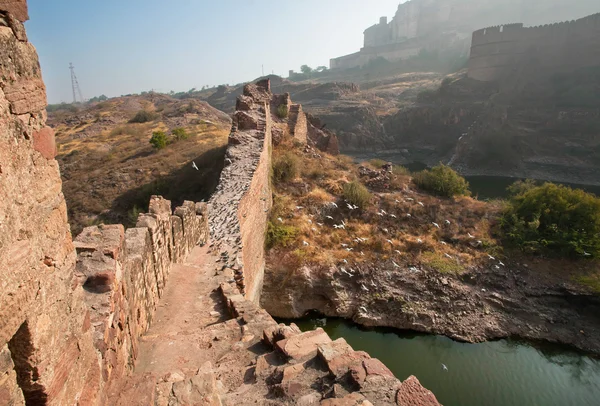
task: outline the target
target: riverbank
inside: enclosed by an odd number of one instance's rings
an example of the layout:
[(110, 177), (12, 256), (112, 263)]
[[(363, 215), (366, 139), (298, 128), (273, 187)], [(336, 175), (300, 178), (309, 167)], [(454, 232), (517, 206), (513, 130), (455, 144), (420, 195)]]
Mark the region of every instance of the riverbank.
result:
[(401, 379), (414, 375), (436, 394), (437, 399), (445, 406), (496, 406), (535, 405), (553, 406), (576, 405), (595, 405), (600, 395), (600, 359), (594, 359), (575, 351), (570, 351), (562, 346), (511, 340), (499, 340), (477, 344), (460, 343), (442, 336), (419, 334), (384, 328), (365, 328), (346, 320), (313, 315), (294, 322), (303, 330), (321, 327), (333, 338), (343, 338), (356, 349), (370, 353), (380, 358), (394, 374)]
[[(269, 313), (276, 317), (289, 318), (300, 318), (313, 309), (328, 317), (341, 317), (369, 327), (387, 327), (446, 336), (458, 341), (473, 343), (512, 337), (562, 344), (600, 356), (600, 296), (583, 286), (571, 282), (557, 272), (562, 272), (567, 263), (549, 263), (542, 260), (515, 261), (505, 260), (503, 266), (493, 265), (488, 268), (472, 268), (458, 276), (431, 271), (415, 265), (412, 269), (398, 269), (390, 262), (348, 265), (354, 272), (352, 277), (339, 272), (337, 268), (324, 268), (313, 265), (303, 266), (297, 273), (282, 275), (281, 271), (268, 270), (261, 303)], [(542, 267), (547, 268), (545, 273), (539, 273)]]

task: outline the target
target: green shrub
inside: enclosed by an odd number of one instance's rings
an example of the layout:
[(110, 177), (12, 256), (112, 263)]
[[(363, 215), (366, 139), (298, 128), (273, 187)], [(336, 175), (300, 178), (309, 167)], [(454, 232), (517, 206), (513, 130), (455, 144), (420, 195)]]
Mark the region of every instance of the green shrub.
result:
[(289, 152), (274, 159), (272, 166), (272, 171), (273, 179), (276, 183), (289, 181), (293, 179), (297, 176), (298, 172), (298, 158), (293, 153)]
[(519, 193), (512, 196), (506, 209), (502, 216), (501, 224), (505, 239), (519, 246), (525, 251), (531, 253), (548, 253), (561, 256), (575, 256), (596, 257), (600, 256), (600, 199), (581, 190), (575, 190), (565, 186), (548, 183), (535, 187), (522, 187), (512, 188)]
[(369, 160), (369, 163), (374, 167), (378, 169), (381, 169), (384, 165), (388, 164), (386, 163), (388, 162), (381, 159), (376, 159), (378, 158)]
[(152, 136), (149, 142), (151, 143), (154, 148), (159, 150), (164, 148), (168, 145), (168, 140), (166, 134), (162, 131), (156, 131), (152, 133)]
[(172, 134), (175, 140), (178, 141), (185, 140), (189, 138), (189, 134), (186, 132), (184, 128), (180, 127), (179, 127), (172, 130)]
[(401, 176), (406, 176), (410, 175), (410, 172), (406, 167), (397, 165), (393, 165), (392, 172), (394, 175)]
[(288, 226), (281, 224), (277, 224), (270, 221), (269, 220), (268, 224), (265, 241), (265, 245), (268, 250), (276, 246), (281, 246), (285, 247), (289, 245), (293, 241), (294, 241), (298, 233), (298, 229), (293, 226)]
[(365, 186), (363, 186), (360, 182), (354, 181), (344, 185), (343, 190), (343, 196), (350, 204), (355, 205), (362, 209), (366, 208), (369, 204), (371, 199), (371, 195)]
[(468, 182), (454, 170), (447, 166), (441, 164), (429, 170), (424, 170), (414, 175), (413, 180), (418, 187), (426, 191), (442, 197), (452, 197), (461, 195), (470, 196), (469, 186)]
[(128, 122), (133, 123), (143, 123), (152, 121), (156, 119), (157, 118), (156, 114), (145, 110), (141, 110), (136, 113), (136, 115)]
[(288, 109), (287, 105), (282, 104), (278, 106), (277, 111), (277, 116), (282, 119), (287, 118), (288, 116)]

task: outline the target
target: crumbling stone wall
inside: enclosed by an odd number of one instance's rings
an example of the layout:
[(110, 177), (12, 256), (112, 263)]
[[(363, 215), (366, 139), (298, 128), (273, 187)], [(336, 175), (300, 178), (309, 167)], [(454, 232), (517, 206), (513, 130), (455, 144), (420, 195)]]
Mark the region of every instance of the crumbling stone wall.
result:
[(567, 72), (580, 68), (600, 65), (600, 13), (573, 21), (534, 27), (523, 27), (523, 24), (510, 24), (485, 28), (473, 32), (468, 74), (471, 78), (482, 81), (509, 81), (516, 84), (515, 76), (529, 75), (533, 77), (548, 76), (560, 72)]
[(104, 225), (85, 228), (74, 241), (77, 252), (76, 276), (84, 290), (84, 301), (88, 308), (94, 345), (99, 355), (101, 370), (101, 381), (97, 385), (98, 389), (123, 376), (132, 369), (138, 352), (138, 339), (149, 327), (167, 281), (171, 265), (174, 261), (182, 261), (197, 244), (206, 242), (205, 204), (196, 204), (186, 201), (172, 213), (170, 201), (158, 196), (151, 196), (148, 214), (140, 214), (136, 227), (125, 231), (122, 225)]
[(226, 161), (217, 190), (209, 202), (209, 212), (212, 238), (214, 243), (218, 245), (223, 263), (222, 269), (228, 268), (234, 271), (237, 285), (247, 299), (258, 302), (264, 274), (264, 240), (267, 224), (267, 216), (272, 204), (272, 195), (269, 181), (271, 161), (270, 157), (272, 120), (270, 108), (272, 97), (269, 80), (245, 86), (243, 95), (238, 99), (225, 160)]
[(0, 197), (0, 310), (0, 404), (21, 404), (25, 401), (53, 404), (75, 404), (97, 362), (83, 298), (84, 292), (74, 279), (75, 253), (68, 224), (58, 164), (54, 158), (56, 151), (53, 131), (46, 126), (46, 95), (35, 48), (28, 42), (23, 23), (28, 18), (26, 1), (2, 1), (0, 3)]
[(306, 116), (300, 104), (293, 104), (290, 106), (288, 122), (290, 134), (298, 141), (302, 143), (307, 143), (307, 129), (308, 131)]

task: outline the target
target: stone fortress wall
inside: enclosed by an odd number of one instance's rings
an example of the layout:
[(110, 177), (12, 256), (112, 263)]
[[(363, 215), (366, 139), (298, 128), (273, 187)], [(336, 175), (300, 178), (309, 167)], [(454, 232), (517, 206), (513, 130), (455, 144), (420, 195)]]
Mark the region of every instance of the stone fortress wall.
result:
[[(282, 345), (282, 354), (290, 358), (315, 354), (318, 346), (332, 341), (322, 330), (300, 334), (292, 328), (279, 326), (258, 304), (264, 273), (264, 241), (271, 201), (270, 176), (273, 120), (279, 120), (278, 130), (287, 125), (298, 141), (319, 145), (333, 153), (337, 152), (337, 139), (317, 126), (321, 123), (307, 115), (286, 96), (272, 96), (269, 80), (246, 86), (238, 101), (225, 159), (225, 166), (216, 192), (208, 203), (185, 202), (173, 210), (169, 201), (159, 196), (151, 196), (148, 213), (139, 214), (136, 227), (125, 230), (122, 225), (100, 225), (86, 228), (73, 241), (68, 223), (53, 130), (46, 126), (46, 96), (36, 50), (27, 40), (23, 22), (28, 19), (26, 0), (0, 0), (0, 369), (0, 405), (107, 405), (109, 395), (133, 370), (139, 351), (140, 338), (151, 326), (174, 264), (182, 263), (195, 247), (210, 242), (212, 252), (218, 252), (217, 274), (228, 276), (220, 288), (240, 326), (252, 319), (258, 327), (275, 332), (264, 339), (271, 345)], [(338, 343), (341, 356), (360, 359), (361, 383), (371, 376), (377, 378), (383, 373), (390, 379), (383, 385), (404, 404), (410, 404), (416, 395), (436, 404), (435, 397), (419, 385), (414, 376), (402, 384), (378, 361)], [(293, 120), (286, 122), (270, 115), (281, 103), (293, 109)], [(296, 334), (298, 341), (305, 341), (306, 354), (296, 354), (284, 344)], [(279, 338), (281, 328), (289, 332)]]
[(400, 4), (392, 20), (388, 22), (387, 17), (381, 17), (379, 23), (364, 30), (364, 47), (358, 52), (330, 60), (330, 69), (346, 69), (365, 65), (375, 58), (382, 57), (390, 61), (397, 61), (418, 55), (421, 50), (438, 51), (449, 49), (468, 54), (472, 32), (480, 27), (493, 26), (510, 21), (521, 21), (525, 24), (537, 25), (553, 21), (578, 18), (600, 11), (600, 7), (592, 0), (581, 0), (574, 2), (567, 0), (479, 0), (475, 2), (468, 0), (410, 0)]
[(468, 68), (468, 74), (471, 78), (482, 81), (502, 81), (521, 74), (523, 70), (536, 75), (549, 75), (559, 72), (566, 72), (585, 67), (600, 66), (600, 13), (577, 20), (534, 27), (525, 27), (521, 24), (510, 24), (485, 28), (474, 32), (472, 38), (472, 45)]

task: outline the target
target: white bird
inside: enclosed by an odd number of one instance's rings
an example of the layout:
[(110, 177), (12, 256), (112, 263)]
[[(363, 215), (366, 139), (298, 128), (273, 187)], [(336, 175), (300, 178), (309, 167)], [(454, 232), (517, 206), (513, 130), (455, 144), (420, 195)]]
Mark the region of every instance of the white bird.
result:
[(393, 245), (393, 241), (388, 239), (386, 241), (391, 244)]
[(424, 204), (422, 202), (418, 202), (419, 205), (423, 207), (424, 207)]
[(417, 241), (420, 245), (421, 244), (424, 242), (420, 239), (417, 239)]
[(399, 204), (401, 202), (397, 199), (396, 198), (395, 203)]
[(335, 224), (332, 226), (336, 229), (338, 229), (342, 227), (343, 226), (339, 226)]
[(447, 366), (446, 365), (442, 363), (441, 365), (442, 365), (443, 370), (447, 372), (448, 370)]
[(432, 223), (436, 228), (440, 229), (440, 227), (437, 223), (433, 222)]
[(500, 269), (501, 268), (497, 265), (494, 265), (495, 270), (496, 269)]
[(323, 226), (323, 223), (317, 223), (318, 226), (321, 227)]
[(377, 287), (377, 286), (373, 280), (371, 280), (371, 286), (376, 287)]
[(333, 220), (333, 217), (331, 216), (326, 216), (327, 219)]
[(411, 214), (407, 213), (409, 214), (406, 214), (407, 219), (408, 218), (412, 217)]
[(346, 224), (342, 219), (341, 221), (342, 225), (346, 226)]
[(194, 160), (192, 163), (192, 167), (196, 170), (198, 171), (199, 169), (196, 164)]
[(499, 265), (504, 266), (506, 265), (501, 261), (499, 261)]
[(360, 251), (362, 252), (360, 252), (361, 256), (365, 256), (364, 252)]
[(346, 264), (348, 264), (348, 261), (345, 259), (343, 259), (343, 262)]
[(353, 250), (353, 248), (346, 248), (346, 252), (347, 251), (349, 252)]
[(336, 203), (332, 202), (330, 202), (330, 206), (331, 205), (337, 208), (338, 208), (338, 205)]
[(345, 248), (348, 247), (348, 244), (342, 243), (341, 246)]
[(448, 225), (452, 224), (451, 223), (449, 220), (445, 220), (445, 224)]
[(283, 221), (281, 217), (279, 217), (276, 219), (280, 222), (284, 222)]
[(382, 212), (385, 216), (387, 213), (387, 212), (383, 210), (381, 210), (381, 214)]
[(370, 290), (363, 284), (361, 284), (361, 289), (364, 291), (368, 292)]
[(469, 233), (468, 232), (468, 237), (472, 239), (475, 238), (474, 236)]
[(352, 204), (347, 204), (347, 206), (350, 210), (354, 210), (354, 206), (350, 205)]
[(345, 229), (345, 225), (343, 224), (341, 224), (337, 226), (339, 227), (337, 228), (341, 229)]
[(401, 255), (401, 252), (398, 250), (394, 250), (397, 254)]
[(489, 259), (491, 260), (495, 260), (496, 259), (492, 256), (488, 254)]
[(409, 270), (414, 273), (419, 272), (421, 271), (417, 268), (413, 266), (414, 267), (410, 267)]
[(414, 201), (414, 199), (412, 198), (407, 198), (404, 200), (409, 201)]
[(382, 217), (384, 216), (384, 214), (380, 212), (379, 212), (376, 214)]
[(444, 241), (441, 241), (442, 246), (443, 245), (447, 245), (448, 244)]
[(317, 231), (317, 229), (313, 227), (310, 229), (315, 232)]
[(393, 214), (390, 214), (390, 217), (395, 218), (393, 219), (397, 218), (397, 216)]
[(583, 255), (586, 256), (591, 256), (591, 254), (585, 251), (584, 251)]
[(367, 313), (367, 309), (363, 306), (359, 307), (359, 310), (361, 310), (365, 313)]
[(309, 246), (309, 243), (305, 241), (303, 241), (303, 246)]
[(296, 209), (299, 210), (303, 209), (305, 207), (301, 206), (296, 206)]
[(349, 276), (349, 277), (353, 277), (353, 275), (348, 272), (343, 268), (341, 268), (341, 272), (342, 272)]
[(399, 268), (401, 267), (393, 261), (392, 262), (394, 267)]
[(309, 219), (308, 222), (310, 224), (312, 224), (312, 220)]
[(386, 228), (381, 229), (386, 233), (389, 233), (389, 230)]
[(355, 205), (354, 204), (354, 209), (359, 209), (359, 206)]

